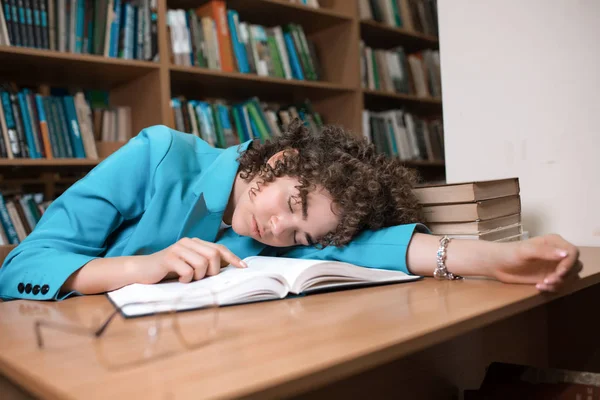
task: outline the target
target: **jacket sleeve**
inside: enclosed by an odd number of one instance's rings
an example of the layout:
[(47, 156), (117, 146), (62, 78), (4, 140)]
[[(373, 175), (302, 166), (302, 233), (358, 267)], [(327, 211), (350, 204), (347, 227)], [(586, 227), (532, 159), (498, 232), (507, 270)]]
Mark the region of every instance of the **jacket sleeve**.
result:
[(408, 248), (414, 232), (429, 233), (428, 229), (423, 224), (408, 224), (384, 228), (376, 231), (364, 231), (347, 245), (340, 247), (329, 246), (323, 249), (312, 247), (295, 247), (276, 254), (280, 256), (296, 258), (340, 261), (366, 267), (401, 271), (412, 275), (407, 266), (406, 257)]
[(84, 177), (69, 188), (50, 205), (31, 234), (7, 256), (0, 271), (0, 298), (44, 300), (66, 298), (69, 294), (60, 297), (59, 290), (68, 277), (91, 260), (105, 253), (107, 237), (126, 220), (135, 218), (143, 213), (152, 195), (154, 173), (171, 146), (172, 134), (169, 128), (162, 126), (153, 126), (142, 131), (124, 146), (97, 166)]

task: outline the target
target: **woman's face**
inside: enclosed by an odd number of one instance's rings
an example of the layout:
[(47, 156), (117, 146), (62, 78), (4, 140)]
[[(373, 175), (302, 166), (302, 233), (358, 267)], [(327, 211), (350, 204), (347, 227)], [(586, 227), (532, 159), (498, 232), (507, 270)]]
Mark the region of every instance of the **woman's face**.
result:
[(244, 189), (239, 197), (232, 216), (232, 229), (238, 234), (250, 237), (267, 245), (277, 247), (285, 247), (297, 245), (310, 245), (336, 228), (339, 222), (339, 218), (332, 210), (332, 201), (327, 191), (320, 187), (309, 193), (307, 197), (307, 203), (303, 208), (297, 187), (299, 183), (298, 178), (286, 177), (280, 177), (256, 190), (256, 181), (252, 182)]

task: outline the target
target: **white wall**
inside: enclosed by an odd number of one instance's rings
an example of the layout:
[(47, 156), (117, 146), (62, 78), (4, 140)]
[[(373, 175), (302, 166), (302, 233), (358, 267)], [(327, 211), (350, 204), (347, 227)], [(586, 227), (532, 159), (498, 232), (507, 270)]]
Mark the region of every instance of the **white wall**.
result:
[(447, 170), (447, 182), (491, 179), (515, 176), (520, 177), (524, 227), (533, 235), (556, 232), (578, 245), (600, 245), (600, 0), (438, 0)]

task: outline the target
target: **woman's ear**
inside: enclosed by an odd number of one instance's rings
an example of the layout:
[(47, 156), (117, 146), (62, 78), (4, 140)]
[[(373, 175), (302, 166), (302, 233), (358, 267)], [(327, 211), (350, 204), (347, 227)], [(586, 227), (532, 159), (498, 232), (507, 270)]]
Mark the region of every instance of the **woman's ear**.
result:
[(272, 168), (274, 168), (276, 164), (277, 161), (282, 161), (284, 158), (286, 152), (289, 153), (296, 153), (297, 155), (298, 151), (295, 149), (286, 149), (278, 152), (271, 156), (267, 162)]

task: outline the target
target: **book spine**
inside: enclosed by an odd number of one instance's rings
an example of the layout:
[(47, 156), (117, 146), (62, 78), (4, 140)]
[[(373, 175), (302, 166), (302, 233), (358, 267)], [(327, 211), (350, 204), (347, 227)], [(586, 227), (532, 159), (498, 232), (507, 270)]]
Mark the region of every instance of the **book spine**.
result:
[(136, 36), (135, 41), (136, 41), (134, 58), (139, 60), (143, 60), (144, 48), (144, 16), (145, 11), (143, 5), (143, 1), (142, 3), (135, 7), (136, 11), (135, 28), (135, 32), (134, 30)]
[(86, 156), (81, 135), (79, 124), (77, 118), (74, 102), (73, 96), (65, 96), (63, 98), (65, 113), (69, 130), (73, 151), (75, 158), (85, 158)]
[(114, 0), (114, 6), (113, 11), (114, 15), (112, 23), (110, 29), (110, 40), (109, 57), (117, 57), (118, 52), (119, 36), (120, 21), (121, 9), (121, 0)]
[(39, 130), (39, 121), (36, 108), (34, 102), (33, 93), (27, 89), (23, 89), (23, 96), (25, 100), (28, 115), (28, 119), (34, 141), (35, 145), (35, 149), (36, 155), (40, 158), (44, 157), (44, 150), (42, 138), (41, 134)]
[(245, 135), (241, 122), (241, 118), (239, 114), (239, 107), (233, 105), (232, 110), (232, 111), (234, 122), (239, 140), (241, 143), (246, 142), (250, 138)]
[(27, 24), (26, 13), (26, 9), (24, 4), (24, 0), (13, 0), (16, 4), (18, 11), (18, 19), (21, 41), (22, 41), (21, 45), (25, 47), (33, 47), (33, 43), (30, 40)]
[[(46, 0), (37, 0), (40, 14), (40, 28), (42, 40), (42, 47), (45, 49), (50, 49), (49, 25), (48, 18), (48, 10), (46, 4)], [(53, 0), (48, 0), (51, 1)]]
[(48, 159), (54, 158), (53, 153), (52, 144), (50, 140), (49, 129), (44, 108), (43, 101), (43, 97), (37, 93), (35, 96), (35, 104), (37, 111), (38, 116), (41, 135), (44, 148), (45, 157)]
[(92, 44), (92, 54), (101, 55), (104, 53), (104, 43), (106, 23), (106, 19), (108, 18), (107, 11), (107, 0), (96, 0), (94, 4), (95, 10), (94, 8), (93, 29), (91, 35), (92, 37), (88, 39)]
[(15, 123), (17, 135), (19, 142), (19, 146), (21, 150), (21, 156), (24, 158), (29, 158), (30, 154), (30, 149), (28, 148), (25, 136), (24, 128), (19, 107), (17, 95), (13, 94), (10, 94), (10, 97), (12, 109), (12, 113)]
[(50, 97), (42, 97), (42, 100), (44, 111), (48, 125), (48, 134), (52, 151), (53, 157), (55, 158), (59, 158), (64, 156), (61, 150), (60, 143), (57, 137), (58, 133), (58, 128), (52, 107), (52, 103)]
[(233, 50), (238, 67), (238, 71), (242, 73), (249, 73), (250, 69), (245, 48), (240, 40), (239, 27), (239, 17), (236, 11), (232, 10), (228, 10), (227, 12), (229, 27)]
[(279, 51), (278, 50), (276, 39), (274, 35), (271, 31), (267, 31), (267, 41), (269, 49), (271, 54), (271, 58), (274, 70), (276, 76), (280, 78), (286, 78), (284, 73)]
[(24, 42), (25, 40), (22, 36), (20, 24), (20, 19), (18, 7), (17, 0), (5, 0), (5, 5), (8, 5), (9, 12), (11, 16), (12, 26), (12, 34), (11, 38), (12, 38), (11, 44), (17, 46), (24, 46)]
[(7, 136), (5, 136), (4, 125), (3, 127), (1, 123), (0, 126), (0, 158), (8, 158), (8, 151), (9, 147), (8, 146), (10, 142), (6, 140)]
[(11, 148), (11, 141), (7, 126), (2, 104), (0, 102), (0, 125), (2, 132), (2, 136), (5, 148), (6, 157), (10, 159), (14, 159), (14, 155)]
[(63, 145), (63, 149), (65, 157), (72, 158), (74, 157), (73, 148), (70, 137), (68, 123), (66, 116), (63, 102), (60, 97), (53, 97), (53, 101), (57, 118), (59, 129), (57, 133), (61, 140)]
[(15, 244), (15, 245), (20, 243), (17, 233), (10, 217), (7, 209), (5, 200), (2, 194), (0, 192), (0, 220), (8, 238), (11, 244)]
[(58, 49), (57, 37), (56, 18), (56, 4), (55, 0), (42, 0), (42, 2), (47, 2), (48, 20), (48, 33), (49, 49), (54, 51)]
[(2, 24), (2, 31), (3, 29), (2, 35), (6, 35), (6, 43), (1, 43), (8, 45), (15, 45), (14, 41), (15, 41), (13, 30), (12, 17), (10, 6), (8, 0), (4, 0), (0, 5), (2, 8), (0, 11), (0, 24)]
[(292, 69), (293, 77), (300, 80), (304, 80), (304, 76), (296, 50), (290, 33), (286, 32), (283, 34), (289, 56), (291, 68)]
[(34, 40), (37, 48), (41, 48), (44, 49), (44, 43), (42, 35), (42, 27), (40, 11), (40, 0), (30, 0), (30, 4), (32, 9), (33, 19)]
[(27, 28), (27, 32), (29, 43), (29, 47), (39, 48), (38, 42), (35, 33), (33, 14), (32, 0), (23, 0), (23, 5), (25, 13), (25, 19)]
[(218, 111), (218, 106), (214, 103), (210, 105), (211, 109), (211, 113), (213, 118), (213, 126), (215, 127), (215, 131), (217, 140), (217, 147), (224, 148), (226, 147), (226, 143)]
[(16, 128), (16, 124), (14, 119), (12, 107), (10, 98), (9, 93), (2, 91), (0, 95), (2, 103), (3, 113), (7, 132), (10, 143), (6, 143), (9, 145), (14, 157), (17, 158), (23, 157), (20, 145), (18, 134)]
[(27, 203), (27, 200), (29, 196), (25, 195), (26, 196), (20, 196), (18, 199), (19, 204), (22, 211), (27, 224), (31, 232), (34, 229), (37, 224), (37, 221), (31, 211)]
[(29, 155), (31, 159), (41, 158), (37, 152), (37, 148), (34, 136), (31, 125), (31, 120), (28, 109), (27, 101), (23, 92), (19, 92), (17, 95), (20, 109), (21, 113), (21, 119), (25, 136), (26, 141), (29, 151)]
[(316, 69), (311, 56), (307, 40), (302, 25), (295, 24), (291, 26), (294, 34), (295, 32), (300, 47), (300, 51), (303, 59), (306, 66), (305, 70), (308, 75), (310, 80), (317, 80)]

